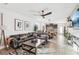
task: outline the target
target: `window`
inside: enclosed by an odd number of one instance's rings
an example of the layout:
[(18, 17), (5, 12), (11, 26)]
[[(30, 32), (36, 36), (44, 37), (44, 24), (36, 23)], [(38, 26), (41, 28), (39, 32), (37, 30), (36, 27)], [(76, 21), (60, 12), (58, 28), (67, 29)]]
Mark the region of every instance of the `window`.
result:
[(79, 28), (79, 9), (78, 11), (79, 8), (78, 8), (71, 17), (72, 21), (73, 28), (74, 27)]

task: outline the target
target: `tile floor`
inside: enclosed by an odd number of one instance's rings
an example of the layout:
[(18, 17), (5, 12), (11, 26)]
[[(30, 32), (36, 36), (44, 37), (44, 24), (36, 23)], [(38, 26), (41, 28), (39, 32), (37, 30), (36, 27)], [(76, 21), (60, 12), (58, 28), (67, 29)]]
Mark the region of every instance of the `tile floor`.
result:
[[(64, 45), (63, 46), (59, 46), (59, 43), (57, 43), (60, 38), (55, 39), (57, 38), (49, 40), (49, 43), (45, 46), (44, 47), (40, 48), (37, 49), (38, 52), (37, 53), (38, 55), (78, 55), (78, 53), (76, 51), (73, 50), (73, 48), (72, 48), (73, 47), (64, 42)], [(63, 35), (61, 35), (62, 37), (65, 37)], [(61, 38), (62, 40), (63, 38)], [(60, 36), (60, 35), (59, 35)], [(62, 43), (62, 42), (61, 43)]]

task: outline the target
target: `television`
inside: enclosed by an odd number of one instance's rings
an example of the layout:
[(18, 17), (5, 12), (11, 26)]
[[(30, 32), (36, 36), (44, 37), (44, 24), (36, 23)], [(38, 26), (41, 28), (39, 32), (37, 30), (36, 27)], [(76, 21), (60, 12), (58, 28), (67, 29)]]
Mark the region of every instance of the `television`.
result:
[(75, 29), (79, 29), (79, 8), (72, 14), (71, 18), (72, 22), (72, 25)]

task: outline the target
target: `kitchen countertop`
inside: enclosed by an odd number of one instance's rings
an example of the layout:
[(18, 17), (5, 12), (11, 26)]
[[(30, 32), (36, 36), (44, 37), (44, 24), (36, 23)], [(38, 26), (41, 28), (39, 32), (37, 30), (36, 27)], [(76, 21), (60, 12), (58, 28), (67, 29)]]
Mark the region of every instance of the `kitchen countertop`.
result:
[(68, 28), (68, 32), (72, 35), (78, 38), (79, 38), (79, 30), (77, 29), (72, 28)]
[(74, 38), (76, 39), (73, 39), (73, 41), (79, 48), (79, 30), (77, 29), (72, 28), (68, 28), (68, 31), (73, 37)]

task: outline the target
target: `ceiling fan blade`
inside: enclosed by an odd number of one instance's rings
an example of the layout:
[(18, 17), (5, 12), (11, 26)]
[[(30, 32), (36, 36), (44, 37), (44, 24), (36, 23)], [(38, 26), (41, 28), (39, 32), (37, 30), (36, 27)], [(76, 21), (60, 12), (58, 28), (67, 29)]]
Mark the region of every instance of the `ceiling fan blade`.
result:
[(52, 12), (49, 12), (45, 14), (40, 15), (42, 16), (46, 16), (52, 14)]

